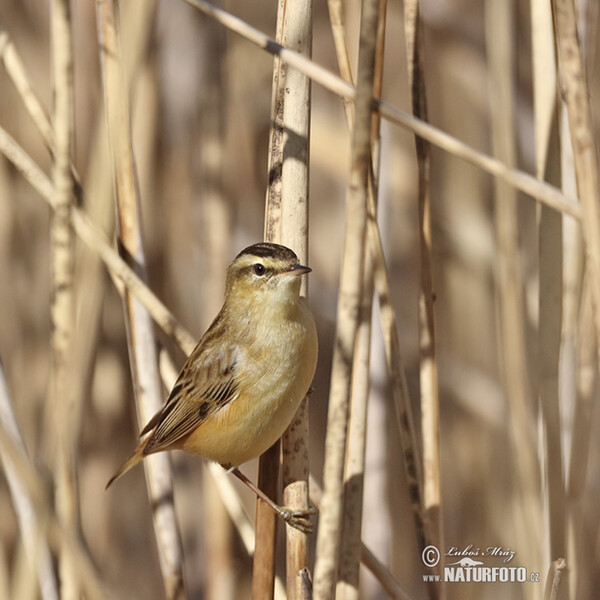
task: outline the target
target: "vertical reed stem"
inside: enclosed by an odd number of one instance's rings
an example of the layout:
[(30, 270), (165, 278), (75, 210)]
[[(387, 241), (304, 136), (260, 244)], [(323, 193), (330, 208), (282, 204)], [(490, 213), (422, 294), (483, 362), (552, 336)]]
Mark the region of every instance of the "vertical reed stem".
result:
[[(52, 372), (49, 403), (52, 413), (56, 444), (55, 450), (56, 496), (57, 511), (62, 524), (71, 534), (76, 535), (78, 528), (78, 502), (76, 486), (74, 450), (77, 440), (73, 438), (74, 390), (71, 379), (73, 365), (74, 311), (74, 237), (70, 221), (73, 187), (71, 175), (71, 159), (73, 116), (73, 66), (70, 9), (69, 0), (53, 0), (51, 7), (54, 90), (55, 95), (54, 120), (56, 141), (53, 171), (54, 204), (55, 208), (52, 218), (51, 238), (53, 274), (52, 325)], [(79, 595), (76, 574), (68, 553), (61, 552), (59, 565), (62, 599), (75, 600)]]
[[(536, 454), (536, 433), (534, 427), (535, 404), (532, 399), (532, 392), (526, 347), (526, 321), (521, 258), (519, 241), (518, 200), (516, 190), (501, 180), (495, 180), (495, 222), (498, 253), (496, 269), (502, 377), (506, 398), (510, 411), (511, 433), (521, 498), (519, 506), (517, 531), (527, 532), (522, 539), (523, 553), (536, 550), (528, 541), (539, 539), (540, 531), (539, 506), (539, 487), (540, 477)], [(514, 34), (513, 11), (511, 3), (489, 1), (485, 4), (490, 78), (490, 95), (493, 147), (495, 155), (511, 167), (516, 164), (514, 97)]]
[[(287, 65), (282, 73), (281, 87), (284, 91), (283, 102), (282, 170), (281, 175), (281, 242), (294, 250), (302, 264), (308, 264), (309, 166), (311, 99), (311, 86), (310, 79)], [(308, 399), (304, 399), (297, 413), (282, 439), (282, 457), (283, 497), (284, 505), (293, 509), (306, 509), (309, 505), (308, 481), (309, 466), (308, 438), (309, 434), (308, 411)], [(296, 0), (292, 2), (286, 1), (282, 32), (284, 45), (310, 58), (312, 54), (312, 0)], [(296, 600), (299, 574), (308, 569), (308, 535), (286, 525), (286, 590), (288, 600)], [(301, 293), (306, 297), (308, 293), (308, 278), (303, 279)]]
[(597, 337), (600, 341), (600, 194), (597, 150), (591, 111), (590, 95), (585, 67), (579, 42), (575, 4), (572, 0), (552, 0), (554, 27), (558, 50), (561, 84), (566, 104), (569, 126), (573, 148), (577, 188), (581, 203), (583, 232), (594, 307), (594, 319)]
[(367, 223), (368, 177), (371, 166), (370, 140), (372, 119), (371, 114), (379, 5), (378, 0), (363, 0), (360, 36), (359, 59), (355, 108), (356, 119), (352, 139), (351, 169), (347, 197), (347, 214), (344, 249), (338, 301), (338, 310), (329, 402), (324, 471), (324, 489), (317, 542), (317, 553), (315, 571), (314, 596), (316, 600), (325, 600), (333, 597), (337, 580), (341, 537), (341, 520), (343, 512), (343, 476), (353, 361), (360, 314)]
[[(279, 57), (275, 57), (273, 67), (271, 110), (271, 127), (268, 152), (268, 184), (266, 192), (264, 237), (266, 241), (281, 242), (281, 183), (283, 163), (283, 108), (284, 92), (283, 83), (287, 66)], [(256, 502), (256, 538), (253, 565), (252, 600), (272, 599), (274, 592), (275, 568), (276, 516), (266, 502), (257, 497)], [(279, 491), (278, 483), (281, 441), (277, 441), (272, 448), (260, 457), (258, 483), (260, 489), (276, 501)], [(282, 43), (284, 18), (287, 0), (279, 0), (277, 16), (276, 37), (278, 43)]]
[[(120, 246), (124, 258), (142, 279), (146, 278), (145, 259), (141, 233), (138, 186), (131, 140), (131, 125), (129, 117), (129, 91), (124, 81), (118, 30), (118, 11), (114, 0), (97, 0), (98, 22), (105, 102), (110, 143), (116, 176), (117, 221)], [(153, 508), (153, 516), (160, 563), (167, 599), (184, 598), (181, 539), (174, 510), (170, 464), (168, 454), (157, 454), (145, 460), (148, 489)], [(152, 323), (149, 314), (140, 302), (126, 289), (123, 298), (131, 368), (140, 425), (146, 423), (161, 407), (163, 402)]]
[[(347, 449), (344, 472), (344, 515), (342, 529), (342, 548), (340, 560), (340, 576), (337, 586), (336, 597), (342, 600), (357, 600), (359, 596), (359, 578), (362, 546), (361, 541), (365, 475), (365, 459), (367, 436), (367, 416), (370, 386), (370, 361), (372, 322), (372, 304), (374, 287), (375, 255), (371, 252), (366, 252), (364, 257), (363, 286), (351, 388)], [(371, 135), (372, 165), (368, 175), (369, 180), (368, 193), (369, 197), (368, 216), (369, 221), (377, 222), (376, 208), (379, 153), (379, 132), (380, 118), (375, 112), (372, 116)], [(382, 89), (383, 65), (383, 57), (387, 0), (380, 0), (379, 7), (373, 90), (374, 97), (379, 97)]]
[[(419, 352), (421, 411), (421, 424), (423, 443), (423, 503), (425, 534), (427, 543), (443, 548), (443, 533), (441, 486), (438, 375), (435, 338), (433, 277), (432, 270), (432, 244), (430, 178), (431, 150), (430, 142), (415, 136), (415, 141), (418, 169), (418, 199), (420, 262), (419, 325)], [(409, 81), (413, 114), (426, 122), (428, 117), (425, 86), (423, 25), (420, 15), (420, 0), (407, 0), (404, 4), (405, 28)], [(443, 596), (444, 591), (443, 584), (429, 589), (430, 595), (435, 596), (436, 592)]]

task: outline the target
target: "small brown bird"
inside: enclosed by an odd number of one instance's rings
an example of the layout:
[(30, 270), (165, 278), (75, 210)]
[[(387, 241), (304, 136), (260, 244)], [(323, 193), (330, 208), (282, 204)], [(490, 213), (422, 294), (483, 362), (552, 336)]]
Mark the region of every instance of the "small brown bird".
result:
[(150, 454), (171, 449), (182, 449), (217, 462), (240, 478), (273, 507), (286, 522), (304, 531), (309, 530), (308, 511), (292, 511), (276, 505), (246, 479), (237, 466), (263, 453), (282, 436), (308, 391), (315, 372), (317, 357), (317, 335), (313, 318), (304, 298), (300, 297), (300, 276), (312, 270), (298, 263), (297, 255), (287, 247), (271, 243), (258, 243), (241, 251), (228, 268), (224, 303), (222, 309), (186, 361), (164, 406), (142, 430), (141, 435), (150, 434), (108, 482), (106, 487)]

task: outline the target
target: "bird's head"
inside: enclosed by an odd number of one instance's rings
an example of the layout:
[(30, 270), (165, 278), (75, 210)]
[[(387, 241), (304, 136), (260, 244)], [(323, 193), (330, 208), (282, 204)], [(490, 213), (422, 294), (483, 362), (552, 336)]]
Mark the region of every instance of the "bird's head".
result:
[(273, 305), (278, 305), (297, 302), (299, 296), (300, 288), (300, 276), (311, 271), (309, 267), (299, 264), (297, 255), (290, 249), (282, 245), (271, 243), (259, 243), (248, 247), (241, 251), (231, 264), (227, 272), (226, 295), (226, 302), (242, 305), (269, 303)]

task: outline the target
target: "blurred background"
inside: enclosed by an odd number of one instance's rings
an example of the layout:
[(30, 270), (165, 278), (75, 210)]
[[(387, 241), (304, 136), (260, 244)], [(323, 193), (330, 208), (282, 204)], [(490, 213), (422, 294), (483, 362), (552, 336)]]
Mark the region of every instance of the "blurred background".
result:
[[(149, 16), (147, 37), (142, 23), (126, 16), (140, 2), (122, 3), (121, 36), (125, 58), (141, 53), (131, 81), (135, 156), (141, 193), (144, 236), (150, 287), (198, 339), (221, 307), (226, 267), (240, 249), (263, 238), (273, 58), (178, 0), (161, 0)], [(542, 583), (449, 585), (447, 598), (541, 598), (549, 564), (546, 504), (542, 493), (535, 504), (536, 523), (528, 525), (517, 474), (519, 452), (512, 436), (509, 399), (503, 373), (497, 282), (498, 255), (493, 177), (435, 147), (432, 158), (432, 240), (441, 418), (442, 488), (445, 545), (459, 548), (496, 546), (516, 552), (511, 563), (541, 574)], [(77, 460), (82, 537), (107, 592), (118, 598), (162, 598), (163, 592), (142, 468), (138, 468), (105, 493), (105, 482), (136, 445), (137, 431), (121, 299), (106, 271), (80, 241), (77, 245), (77, 384), (81, 423)], [(53, 408), (47, 405), (50, 362), (50, 209), (6, 159), (0, 158), (0, 353), (16, 415), (29, 455), (45, 481), (51, 482), (51, 466), (45, 459)], [(320, 357), (310, 408), (311, 473), (321, 482), (339, 268), (342, 255), (350, 142), (340, 98), (313, 84), (310, 170), (309, 299), (319, 327)], [(492, 155), (493, 89), (490, 85), (489, 44), (495, 25), (486, 15), (494, 1), (423, 0), (426, 89), (431, 123), (481, 151)], [(363, 539), (413, 598), (426, 598), (423, 566), (414, 530), (379, 328), (374, 326)], [(416, 415), (419, 403), (418, 302), (419, 260), (416, 163), (413, 134), (383, 120), (381, 133), (380, 218), (404, 361)], [(176, 504), (183, 537), (188, 598), (248, 598), (252, 563), (215, 498), (201, 459), (174, 453)], [(75, 161), (85, 191), (83, 209), (113, 239), (114, 203), (105, 119), (94, 2), (73, 2), (74, 49)], [(582, 469), (583, 487), (569, 505), (572, 526), (570, 538), (573, 598), (589, 598), (600, 583), (598, 410), (589, 410), (591, 440)], [(539, 258), (536, 202), (519, 195), (517, 252), (523, 303), (526, 370), (531, 380), (528, 408), (541, 472), (544, 462), (543, 435), (537, 397)], [(506, 63), (513, 66), (514, 120), (503, 125), (514, 133), (516, 167), (535, 174), (535, 146), (530, 3), (514, 1)], [(568, 216), (564, 222), (564, 289), (571, 299), (564, 312), (561, 393), (563, 465), (569, 476), (575, 402), (582, 251), (580, 230)], [(0, 28), (11, 38), (47, 111), (51, 113), (52, 97), (49, 9), (47, 2), (0, 0)], [(16, 582), (25, 566), (21, 537), (6, 479), (0, 475), (0, 582), (13, 598), (37, 597), (36, 587), (26, 593)], [(383, 99), (410, 112), (402, 2), (388, 2)], [(48, 174), (52, 161), (4, 69), (0, 69), (0, 123)], [(599, 95), (597, 4), (581, 1), (581, 30), (593, 108)], [(269, 35), (275, 36), (277, 2), (227, 0), (220, 5)], [(313, 60), (336, 73), (337, 65), (326, 2), (315, 2)], [(352, 65), (356, 64), (361, 3), (351, 0), (344, 2)], [(367, 571), (362, 571), (362, 597), (375, 599), (387, 597)], [(157, 338), (179, 367), (185, 356), (157, 329)], [(209, 564), (217, 556), (223, 582), (217, 595)], [(563, 177), (571, 196), (575, 195), (565, 150)], [(251, 516), (255, 500), (240, 488)], [(243, 471), (256, 478), (256, 464), (247, 464)]]

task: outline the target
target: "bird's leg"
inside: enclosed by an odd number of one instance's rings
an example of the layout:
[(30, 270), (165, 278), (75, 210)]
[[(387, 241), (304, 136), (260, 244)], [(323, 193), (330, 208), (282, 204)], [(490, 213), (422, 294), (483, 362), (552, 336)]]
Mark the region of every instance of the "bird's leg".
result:
[(315, 514), (316, 510), (312, 508), (296, 510), (280, 506), (273, 501), (237, 468), (231, 468), (227, 470), (234, 475), (272, 508), (278, 516), (284, 520), (287, 524), (297, 529), (303, 533), (307, 534), (312, 532), (313, 526), (309, 519), (310, 515)]

